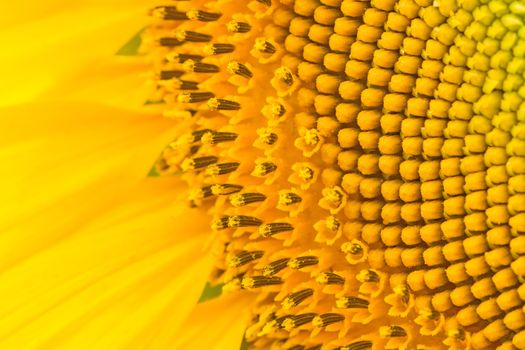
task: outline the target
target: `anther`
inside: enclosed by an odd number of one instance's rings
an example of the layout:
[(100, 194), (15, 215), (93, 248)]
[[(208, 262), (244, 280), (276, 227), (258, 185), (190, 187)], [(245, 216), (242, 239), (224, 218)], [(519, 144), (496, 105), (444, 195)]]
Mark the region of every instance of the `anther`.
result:
[(192, 81), (183, 80), (177, 79), (173, 79), (172, 81), (174, 86), (178, 89), (183, 90), (198, 90), (198, 82)]
[(299, 177), (303, 179), (304, 181), (308, 181), (312, 179), (314, 175), (314, 171), (310, 168), (306, 166), (305, 166), (301, 168), (298, 173)]
[(272, 132), (271, 129), (267, 128), (261, 128), (257, 130), (257, 132), (259, 141), (265, 144), (269, 145), (273, 145), (278, 139), (278, 135)]
[(255, 42), (254, 48), (258, 51), (264, 53), (272, 54), (276, 52), (276, 49), (274, 45), (268, 41), (263, 38), (257, 38)]
[(300, 326), (311, 322), (317, 314), (313, 313), (303, 313), (305, 314), (300, 314), (291, 316), (284, 321), (282, 325), (285, 330), (291, 331), (291, 330)]
[(255, 0), (258, 2), (267, 6), (271, 6), (272, 4), (271, 0)]
[(287, 85), (291, 86), (294, 82), (294, 79), (291, 71), (287, 67), (281, 66), (275, 72), (275, 76), (282, 81)]
[(391, 326), (384, 326), (379, 328), (379, 333), (381, 337), (403, 337), (407, 335), (406, 331), (402, 327), (393, 325)]
[(240, 22), (235, 20), (233, 20), (227, 23), (227, 30), (232, 33), (244, 33), (248, 32), (252, 29), (251, 28), (250, 24), (244, 22)]
[(169, 80), (171, 79), (180, 77), (183, 73), (184, 75), (184, 71), (176, 70), (162, 70), (161, 72), (160, 70), (159, 79), (162, 80)]
[(287, 265), (289, 258), (283, 258), (278, 260), (274, 261), (267, 265), (262, 269), (262, 272), (264, 276), (271, 276), (277, 273), (288, 266)]
[(214, 97), (214, 94), (210, 92), (182, 92), (184, 93), (180, 93), (177, 97), (178, 102), (183, 103), (196, 103), (206, 101)]
[(212, 132), (210, 131), (203, 135), (201, 141), (206, 144), (217, 144), (219, 143), (233, 141), (237, 139), (238, 135), (237, 133), (229, 132)]
[(220, 71), (219, 67), (215, 65), (201, 62), (197, 62), (193, 60), (188, 60), (183, 63), (183, 67), (186, 71), (190, 72), (203, 73), (216, 73)]
[(227, 66), (227, 70), (232, 74), (240, 75), (241, 76), (245, 78), (249, 79), (253, 77), (253, 73), (243, 64), (236, 61), (230, 61)]
[(312, 323), (315, 327), (319, 327), (319, 328), (328, 326), (329, 325), (334, 323), (343, 321), (345, 318), (344, 316), (336, 313), (327, 313), (315, 317), (312, 321)]
[(212, 110), (239, 110), (241, 106), (238, 102), (224, 99), (212, 98), (207, 102), (208, 107)]
[(279, 103), (275, 102), (270, 105), (270, 110), (271, 114), (274, 118), (278, 118), (283, 116), (286, 112), (286, 110), (284, 106)]
[(239, 207), (247, 205), (253, 203), (260, 202), (264, 201), (267, 197), (263, 194), (259, 193), (240, 193), (242, 194), (237, 194), (233, 195), (230, 199), (230, 203), (235, 207)]
[(173, 53), (168, 53), (166, 56), (166, 61), (171, 62), (183, 63), (184, 62), (188, 60), (199, 61), (203, 58), (202, 56), (198, 55), (191, 54)]
[(367, 282), (379, 282), (380, 278), (378, 274), (373, 270), (367, 269), (369, 270), (362, 270), (356, 275), (356, 279), (362, 283)]
[(288, 310), (298, 305), (308, 298), (312, 296), (313, 294), (313, 289), (309, 288), (293, 293), (289, 294), (281, 303), (281, 307), (282, 306), (284, 310)]
[(292, 258), (288, 263), (288, 267), (292, 268), (293, 269), (300, 269), (308, 266), (317, 265), (319, 261), (319, 259), (315, 256), (300, 256), (302, 257)]
[(216, 176), (230, 173), (234, 171), (239, 167), (240, 163), (236, 162), (229, 162), (227, 163), (223, 163), (215, 164), (211, 165), (206, 168), (206, 174), (212, 176)]
[(302, 198), (298, 195), (296, 193), (290, 192), (286, 192), (288, 193), (280, 193), (279, 196), (278, 204), (280, 205), (284, 205), (286, 206), (301, 202)]
[(199, 157), (188, 159), (186, 159), (182, 162), (181, 167), (184, 171), (200, 169), (204, 167), (208, 166), (217, 162), (218, 158), (214, 156), (202, 156), (204, 157)]
[(369, 302), (366, 300), (358, 297), (350, 296), (344, 296), (346, 297), (341, 297), (336, 299), (336, 307), (342, 309), (368, 308)]
[(226, 216), (219, 219), (213, 221), (211, 226), (212, 230), (219, 231), (219, 230), (223, 230), (228, 228), (228, 221), (229, 217), (227, 216)]
[(234, 215), (236, 216), (232, 216), (228, 217), (228, 226), (232, 228), (244, 227), (259, 226), (263, 223), (262, 222), (261, 220), (255, 217), (242, 215)]
[(192, 31), (180, 30), (175, 32), (175, 37), (182, 41), (193, 42), (207, 42), (211, 40), (213, 36), (206, 34)]
[(342, 244), (341, 247), (342, 252), (349, 254), (356, 255), (363, 253), (363, 248), (360, 244), (351, 242), (346, 242)]
[(207, 12), (195, 9), (194, 9), (187, 12), (186, 13), (186, 14), (189, 19), (196, 20), (204, 22), (209, 22), (218, 20), (222, 15), (221, 13), (217, 13)]
[(252, 173), (253, 176), (260, 177), (268, 175), (270, 173), (274, 172), (277, 168), (277, 167), (274, 163), (268, 162), (264, 162), (256, 165)]
[(213, 44), (209, 44), (207, 45), (202, 49), (205, 54), (210, 56), (215, 55), (229, 53), (233, 52), (235, 50), (235, 46), (233, 44), (225, 43), (217, 43)]
[(242, 251), (236, 255), (229, 260), (228, 265), (230, 267), (237, 267), (242, 266), (248, 263), (261, 258), (264, 254), (264, 251)]
[(325, 221), (326, 228), (334, 232), (338, 231), (341, 226), (341, 224), (339, 220), (333, 216), (329, 216)]
[(275, 234), (287, 231), (291, 231), (294, 229), (292, 225), (288, 223), (276, 223), (264, 224), (259, 227), (259, 234), (263, 237), (269, 237), (275, 235)]
[(282, 284), (283, 282), (280, 277), (274, 276), (254, 276), (250, 277), (244, 277), (241, 282), (242, 287), (245, 288), (257, 288), (271, 285), (275, 285)]
[(212, 196), (213, 194), (211, 190), (211, 186), (204, 186), (204, 187), (196, 189), (190, 192), (188, 198), (192, 204), (193, 205), (195, 205), (195, 202)]
[(324, 284), (328, 285), (337, 284), (341, 285), (345, 283), (345, 279), (341, 276), (331, 272), (324, 272), (319, 274), (316, 278), (316, 282), (320, 284)]
[(340, 347), (336, 348), (336, 350), (364, 350), (372, 348), (373, 343), (370, 341), (364, 340), (366, 341), (359, 341)]
[(160, 46), (169, 47), (174, 47), (182, 45), (185, 42), (178, 39), (179, 38), (171, 37), (162, 37), (158, 39), (158, 42)]
[(189, 19), (186, 13), (178, 11), (176, 7), (174, 6), (159, 6), (154, 8), (150, 11), (150, 15), (165, 20), (185, 20)]
[(241, 191), (243, 187), (239, 185), (231, 184), (216, 184), (211, 186), (211, 190), (214, 195), (230, 195), (235, 193)]

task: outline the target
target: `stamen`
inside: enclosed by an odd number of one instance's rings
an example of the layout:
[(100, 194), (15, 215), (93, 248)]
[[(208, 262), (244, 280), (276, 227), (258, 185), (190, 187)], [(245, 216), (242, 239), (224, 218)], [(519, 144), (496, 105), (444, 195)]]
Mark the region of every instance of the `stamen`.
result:
[(218, 161), (218, 158), (214, 156), (204, 156), (202, 157), (193, 158), (189, 159), (186, 159), (182, 162), (181, 167), (184, 171), (201, 169), (202, 168), (215, 163)]
[(211, 228), (215, 231), (223, 230), (228, 228), (228, 222), (229, 218), (230, 217), (226, 216), (212, 222)]
[(296, 193), (290, 192), (286, 192), (288, 193), (280, 193), (279, 195), (279, 199), (278, 204), (280, 205), (284, 205), (286, 206), (301, 202), (302, 198), (298, 195)]
[(336, 350), (363, 350), (372, 348), (373, 343), (370, 341), (356, 341), (358, 342), (351, 343), (351, 344), (336, 348)]
[(201, 141), (206, 144), (217, 144), (222, 142), (233, 141), (237, 139), (238, 135), (238, 134), (231, 132), (209, 132), (204, 135), (203, 136)]
[(318, 314), (312, 313), (306, 313), (302, 314), (296, 315), (291, 316), (285, 320), (282, 324), (283, 328), (289, 331), (300, 326), (311, 322), (317, 315)]
[(305, 347), (301, 345), (296, 345), (294, 346), (290, 347), (292, 348), (285, 349), (288, 350), (305, 350)]
[(289, 260), (289, 258), (282, 258), (271, 263), (263, 268), (262, 272), (264, 276), (271, 276), (277, 273), (286, 267)]
[(184, 42), (175, 37), (162, 37), (158, 39), (158, 42), (160, 46), (169, 47), (174, 47), (182, 45)]
[(288, 262), (288, 266), (293, 269), (300, 269), (305, 267), (314, 265), (318, 264), (319, 260), (316, 256), (300, 256), (302, 257), (293, 258)]
[(258, 51), (264, 53), (272, 54), (276, 52), (276, 49), (274, 45), (268, 41), (263, 38), (257, 38), (255, 42), (254, 48)]
[(346, 309), (363, 308), (367, 308), (369, 304), (370, 303), (366, 300), (358, 297), (351, 296), (347, 296), (345, 297), (341, 297), (337, 299), (336, 300), (336, 306), (337, 308)]
[(272, 172), (274, 172), (277, 168), (277, 166), (273, 163), (269, 162), (265, 162), (263, 163), (257, 164), (255, 168), (252, 173), (253, 177), (254, 176), (260, 177), (265, 176)]
[(362, 283), (367, 282), (379, 282), (380, 279), (378, 274), (374, 271), (369, 269), (367, 270), (362, 270), (356, 275), (356, 279)]
[(252, 203), (264, 201), (267, 197), (264, 195), (260, 193), (241, 193), (243, 194), (239, 194), (233, 195), (230, 199), (230, 203), (235, 207), (239, 207), (247, 205)]
[(193, 42), (209, 42), (212, 38), (212, 36), (207, 34), (192, 31), (180, 30), (179, 30), (175, 32), (176, 39), (177, 38), (182, 41)]
[(197, 189), (191, 191), (189, 195), (189, 199), (192, 203), (193, 202), (207, 198), (213, 195), (212, 191), (211, 190), (211, 186), (204, 186), (204, 187)]
[(182, 90), (198, 90), (198, 82), (182, 80), (178, 79), (177, 79), (170, 80), (176, 88)]
[(187, 12), (186, 13), (187, 17), (192, 20), (197, 20), (203, 22), (209, 22), (218, 20), (222, 15), (221, 13), (215, 13), (202, 11), (202, 10), (193, 9)]
[(193, 142), (196, 142), (201, 141), (202, 137), (210, 131), (209, 129), (200, 129), (202, 130), (197, 130), (192, 132), (193, 140)]
[(159, 79), (162, 80), (169, 80), (171, 79), (180, 77), (183, 73), (184, 75), (184, 71), (176, 70), (162, 70), (161, 72), (160, 70)]
[(402, 327), (393, 325), (391, 326), (384, 326), (379, 328), (379, 333), (381, 337), (403, 337), (407, 335), (406, 331)]
[(310, 168), (306, 166), (305, 166), (298, 170), (298, 176), (306, 182), (312, 179), (314, 175), (314, 171)]
[(251, 29), (251, 25), (247, 23), (234, 20), (231, 21), (227, 23), (227, 30), (232, 33), (245, 33), (250, 31)]
[(281, 232), (290, 231), (294, 229), (292, 225), (288, 223), (272, 223), (268, 224), (260, 225), (259, 230), (259, 234), (263, 237), (269, 237)]
[(343, 277), (331, 272), (321, 272), (316, 278), (316, 282), (320, 284), (332, 285), (333, 284), (339, 284), (341, 285), (345, 283), (345, 279)]
[(284, 106), (276, 102), (274, 102), (270, 104), (270, 110), (272, 117), (277, 118), (282, 117), (286, 112), (286, 110)]
[(313, 295), (313, 289), (309, 288), (310, 289), (305, 289), (291, 294), (286, 297), (281, 303), (282, 306), (284, 310), (288, 310), (298, 305), (309, 297)]
[(212, 110), (239, 110), (241, 106), (238, 102), (224, 99), (211, 98), (207, 103), (208, 107)]
[(340, 221), (333, 216), (329, 216), (326, 220), (325, 223), (327, 228), (332, 231), (335, 232), (339, 229), (341, 225)]
[(426, 308), (419, 310), (418, 313), (421, 316), (429, 320), (436, 320), (439, 316), (439, 314), (436, 310), (428, 308)]
[(255, 0), (258, 2), (268, 6), (271, 6), (272, 4), (271, 0)]
[(328, 326), (329, 325), (334, 323), (343, 321), (345, 318), (344, 316), (336, 313), (327, 313), (315, 317), (312, 321), (312, 323), (314, 326), (319, 328)]
[(191, 54), (173, 53), (169, 53), (166, 55), (166, 59), (169, 63), (170, 62), (182, 63), (188, 60), (199, 61), (203, 58), (202, 56), (198, 55)]
[(241, 282), (242, 287), (245, 288), (258, 288), (271, 285), (275, 285), (282, 284), (283, 282), (280, 277), (274, 276), (268, 277), (270, 276), (254, 276), (250, 277), (244, 277)]
[(274, 144), (278, 139), (278, 135), (272, 132), (271, 129), (267, 128), (262, 128), (257, 130), (257, 134), (259, 135), (259, 140), (263, 143), (270, 145)]
[(237, 267), (242, 266), (248, 263), (258, 259), (262, 257), (264, 255), (264, 251), (242, 251), (235, 256), (228, 262), (228, 266), (231, 267)]
[(204, 47), (203, 50), (204, 53), (209, 56), (221, 54), (230, 53), (234, 51), (236, 47), (232, 44), (224, 43), (216, 43), (214, 44), (209, 44)]
[(215, 65), (201, 62), (197, 62), (193, 60), (187, 60), (183, 63), (183, 67), (186, 71), (190, 72), (203, 73), (216, 73), (220, 71), (219, 67)]
[(361, 254), (363, 251), (363, 247), (360, 245), (356, 243), (348, 242), (346, 242), (341, 245), (341, 251), (348, 254), (357, 255)]
[(216, 195), (230, 195), (237, 192), (241, 191), (243, 187), (239, 185), (229, 184), (214, 184), (216, 185), (212, 185), (211, 189), (213, 194)]
[(323, 197), (324, 199), (335, 207), (337, 207), (342, 204), (341, 203), (343, 198), (343, 194), (336, 188), (328, 188), (323, 190)]
[(208, 166), (206, 170), (206, 174), (210, 176), (215, 176), (222, 175), (230, 173), (234, 171), (239, 167), (240, 163), (236, 162), (231, 162), (227, 163), (224, 163), (216, 164)]
[(320, 140), (320, 135), (318, 130), (316, 129), (310, 129), (306, 131), (303, 137), (305, 144), (310, 146), (314, 146), (318, 144)]
[(253, 73), (243, 64), (236, 61), (230, 61), (227, 66), (227, 70), (232, 74), (236, 74), (248, 79), (252, 78), (253, 77)]
[(281, 66), (275, 72), (275, 76), (289, 86), (293, 85), (294, 81), (293, 75), (291, 71), (287, 67)]
[(178, 102), (183, 103), (196, 103), (206, 101), (214, 97), (214, 94), (210, 92), (182, 92), (184, 93), (180, 93), (177, 97)]
[(186, 13), (178, 11), (176, 7), (174, 6), (158, 6), (151, 10), (150, 13), (153, 17), (159, 18), (165, 20), (187, 20), (188, 18), (186, 14)]
[(401, 297), (402, 302), (406, 304), (408, 303), (410, 297), (408, 289), (408, 286), (405, 284), (401, 284), (399, 285), (398, 285), (393, 288), (393, 292), (397, 295)]
[(261, 220), (255, 217), (242, 215), (237, 215), (233, 216), (230, 216), (228, 220), (228, 226), (232, 228), (245, 227), (255, 226), (259, 226), (263, 223), (262, 222)]

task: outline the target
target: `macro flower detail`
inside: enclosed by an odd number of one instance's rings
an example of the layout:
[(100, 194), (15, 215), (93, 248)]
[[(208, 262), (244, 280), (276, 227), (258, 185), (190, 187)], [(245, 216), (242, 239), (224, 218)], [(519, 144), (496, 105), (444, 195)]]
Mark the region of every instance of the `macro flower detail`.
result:
[(165, 101), (165, 116), (189, 121), (190, 128), (165, 150), (157, 166), (160, 174), (180, 173), (193, 190), (189, 203), (210, 214), (215, 244), (215, 282), (225, 283), (225, 290), (257, 294), (245, 335), (250, 349), (329, 350), (402, 349), (525, 349), (525, 257), (525, 109), (523, 84), (525, 68), (525, 5), (519, 1), (387, 0), (256, 0), (246, 3), (219, 1), (180, 1), (173, 5), (161, 5), (151, 10), (154, 20), (145, 33), (157, 71), (157, 95)]

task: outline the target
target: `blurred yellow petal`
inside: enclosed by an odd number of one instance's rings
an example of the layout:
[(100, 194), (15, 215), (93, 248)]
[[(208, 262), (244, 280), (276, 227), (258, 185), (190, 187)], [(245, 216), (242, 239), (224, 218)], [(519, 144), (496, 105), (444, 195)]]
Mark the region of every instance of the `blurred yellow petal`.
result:
[[(101, 213), (63, 239), (51, 244), (0, 274), (0, 298), (9, 302), (0, 304), (0, 349), (125, 349), (134, 348), (129, 344), (136, 334), (147, 331), (152, 323), (174, 315), (165, 315), (166, 309), (176, 307), (179, 324), (199, 297), (211, 269), (211, 261), (202, 250), (208, 228), (198, 221), (199, 213), (183, 206), (175, 207), (173, 199), (181, 190), (181, 183), (174, 179), (149, 178), (118, 199), (113, 208)], [(38, 238), (41, 223), (37, 220), (33, 224), (32, 237)], [(64, 213), (58, 210), (49, 214), (58, 222)], [(29, 238), (15, 235), (10, 237), (11, 242), (24, 241)], [(149, 330), (150, 336), (162, 329)], [(76, 199), (81, 202), (85, 199), (81, 196)], [(165, 328), (174, 324), (164, 324)], [(26, 249), (21, 245), (18, 250)]]
[[(0, 221), (0, 228), (26, 218), (59, 200), (79, 191), (94, 191), (104, 183), (117, 187), (122, 184), (145, 176), (161, 150), (172, 138), (176, 130), (173, 122), (156, 114), (133, 112), (92, 103), (66, 102), (62, 103), (39, 103), (23, 105), (2, 109), (0, 123), (0, 162), (5, 166), (0, 175), (0, 196), (3, 215)], [(104, 195), (101, 191), (97, 195)]]
[[(254, 295), (250, 295), (245, 293), (233, 293), (199, 304), (184, 323), (184, 329), (177, 335), (171, 347), (165, 347), (165, 349), (180, 349), (235, 350), (240, 349), (244, 333), (250, 317), (250, 309), (254, 304)], [(160, 349), (163, 347), (157, 347), (154, 349)]]
[(41, 100), (78, 100), (94, 102), (99, 102), (113, 106), (119, 106), (129, 108), (142, 108), (147, 98), (151, 86), (148, 86), (148, 74), (151, 67), (145, 58), (140, 56), (114, 56), (105, 59), (101, 59), (66, 76), (37, 98)]
[[(0, 41), (3, 47), (2, 56), (0, 60), (0, 76), (2, 76), (2, 84), (0, 88), (0, 106), (27, 101), (41, 94), (62, 78), (73, 72), (80, 67), (89, 65), (94, 60), (111, 56), (138, 31), (146, 24), (146, 10), (139, 6), (119, 6), (119, 3), (105, 4), (97, 1), (93, 3), (86, 2), (85, 6), (65, 6), (66, 10), (60, 10), (61, 1), (50, 6), (50, 10), (44, 11), (45, 16), (38, 15), (34, 21), (21, 21), (0, 31)], [(12, 5), (21, 11), (11, 8), (0, 9), (0, 13), (9, 13), (10, 18), (16, 18), (16, 14), (23, 11), (20, 6)], [(47, 5), (37, 5), (37, 9)], [(29, 15), (34, 12), (39, 11), (29, 11)], [(83, 84), (79, 80), (76, 84)], [(19, 14), (19, 18), (25, 18)]]

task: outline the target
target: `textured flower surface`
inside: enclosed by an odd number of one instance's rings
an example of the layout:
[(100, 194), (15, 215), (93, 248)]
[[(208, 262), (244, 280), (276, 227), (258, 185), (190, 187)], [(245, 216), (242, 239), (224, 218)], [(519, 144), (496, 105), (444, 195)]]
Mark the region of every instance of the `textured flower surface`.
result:
[[(518, 0), (251, 0), (192, 0), (159, 2), (150, 9), (150, 24), (143, 30), (141, 51), (150, 61), (155, 89), (148, 101), (155, 113), (119, 116), (117, 110), (84, 109), (74, 121), (63, 117), (45, 133), (61, 135), (83, 122), (87, 131), (47, 145), (56, 151), (55, 164), (70, 158), (64, 146), (78, 144), (73, 158), (83, 161), (63, 167), (79, 177), (57, 185), (51, 173), (41, 181), (53, 190), (13, 209), (11, 219), (1, 225), (14, 232), (6, 235), (10, 251), (1, 262), (8, 272), (0, 274), (0, 296), (12, 302), (0, 307), (0, 349), (77, 349), (88, 343), (96, 349), (236, 349), (240, 347), (264, 350), (354, 350), (525, 349), (525, 2)], [(75, 215), (92, 223), (77, 229), (74, 218), (58, 226), (52, 219), (73, 203), (86, 202)], [(222, 295), (191, 310), (207, 278), (222, 288)], [(133, 181), (154, 151), (162, 152), (155, 166), (159, 177)], [(38, 170), (39, 160), (18, 159), (16, 166), (28, 173)], [(21, 143), (10, 147), (34, 156), (39, 143)], [(74, 197), (62, 198), (79, 180), (86, 184)], [(35, 236), (26, 217), (41, 225), (42, 235)], [(25, 116), (33, 109), (16, 108), (5, 112)], [(28, 130), (38, 135), (43, 126), (32, 122)], [(63, 111), (80, 110), (82, 105), (66, 104)], [(88, 265), (90, 255), (108, 263)], [(19, 192), (6, 189), (7, 199), (17, 198)], [(119, 135), (106, 144), (105, 131)], [(30, 300), (42, 285), (48, 286), (35, 300)], [(102, 70), (104, 76), (116, 72), (111, 65)], [(19, 276), (42, 276), (29, 283)], [(126, 78), (118, 86), (133, 91)], [(99, 198), (100, 190), (110, 192), (112, 198)], [(62, 263), (71, 264), (58, 274), (54, 272)], [(95, 163), (90, 176), (80, 172)], [(40, 208), (47, 203), (57, 203), (46, 212)], [(95, 159), (87, 155), (92, 148), (98, 150)], [(11, 181), (26, 182), (14, 173)], [(111, 324), (124, 317), (122, 327)], [(17, 121), (6, 127), (21, 129)], [(108, 168), (115, 177), (103, 177)], [(76, 231), (64, 241), (65, 232)], [(98, 84), (88, 92), (96, 95)]]

